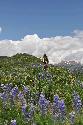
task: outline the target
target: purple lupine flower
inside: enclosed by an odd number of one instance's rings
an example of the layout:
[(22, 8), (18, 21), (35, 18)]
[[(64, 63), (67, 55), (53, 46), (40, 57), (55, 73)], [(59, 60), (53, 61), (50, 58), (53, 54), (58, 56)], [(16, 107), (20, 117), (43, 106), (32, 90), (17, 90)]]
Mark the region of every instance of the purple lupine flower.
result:
[(27, 102), (25, 98), (24, 97), (23, 93), (20, 91), (18, 95), (18, 98), (21, 103), (22, 107), (23, 106), (27, 105)]
[(25, 98), (22, 98), (24, 99), (20, 100), (22, 104), (23, 105), (27, 105), (27, 102)]
[(7, 84), (3, 86), (3, 90), (7, 92), (10, 92), (12, 88), (12, 83), (8, 84)]
[(4, 92), (1, 94), (1, 98), (5, 106), (7, 100), (7, 96), (6, 92)]
[(69, 116), (70, 124), (73, 125), (75, 122), (75, 112), (71, 112), (70, 114), (69, 112)]
[(3, 101), (7, 100), (7, 96), (5, 92), (4, 92), (2, 93), (1, 94), (1, 98)]
[(65, 104), (63, 99), (59, 101), (59, 109), (60, 117), (63, 121), (65, 119), (66, 113), (66, 109), (65, 111), (66, 107)]
[(23, 105), (22, 107), (22, 111), (25, 115), (26, 112), (26, 109), (27, 105)]
[(24, 113), (25, 119), (29, 120), (28, 121), (32, 119), (34, 114), (34, 107), (32, 103), (31, 102), (29, 113), (26, 109), (27, 106), (26, 105), (22, 106), (22, 112)]
[(28, 87), (23, 85), (23, 93), (26, 94), (29, 92), (29, 88)]
[(61, 112), (64, 112), (65, 110), (65, 105), (64, 100), (60, 100), (59, 103), (59, 108)]
[(58, 107), (59, 103), (59, 96), (58, 95), (54, 95), (54, 101), (53, 101), (56, 106)]
[(44, 105), (48, 104), (48, 100), (44, 97), (46, 96), (42, 94), (40, 94), (39, 103), (40, 105)]
[(41, 114), (44, 115), (47, 113), (47, 109), (49, 102), (46, 98), (45, 100), (45, 96), (42, 94), (40, 94), (39, 103)]
[(18, 87), (14, 87), (11, 91), (12, 92), (10, 92), (13, 97), (17, 97), (16, 96), (18, 93)]
[(11, 90), (13, 88), (13, 84), (11, 83), (9, 83), (9, 89)]
[(14, 119), (15, 120), (11, 120), (11, 124), (9, 125), (16, 125), (16, 120)]
[(52, 107), (53, 113), (54, 116), (57, 112), (58, 114), (59, 108), (59, 96), (58, 95), (54, 95), (53, 108)]
[(66, 106), (65, 105), (64, 100), (60, 100), (58, 95), (56, 95), (54, 96), (53, 109), (53, 116), (55, 119), (56, 120), (60, 120), (61, 121), (65, 120), (66, 114), (66, 109), (65, 111)]
[(25, 116), (28, 120), (33, 118), (34, 114), (34, 107), (32, 102), (30, 106), (30, 111), (28, 112), (26, 112)]
[(39, 103), (40, 105), (44, 103), (45, 96), (42, 94), (40, 94)]
[(78, 114), (80, 112), (82, 107), (82, 103), (79, 95), (75, 92), (74, 91), (73, 98), (73, 105), (74, 109)]
[(5, 107), (7, 103), (6, 102), (7, 100), (7, 96), (6, 92), (4, 92), (1, 94), (1, 98), (3, 102), (3, 108), (5, 108)]
[(20, 99), (23, 99), (24, 97), (23, 93), (20, 91), (18, 95), (19, 100)]

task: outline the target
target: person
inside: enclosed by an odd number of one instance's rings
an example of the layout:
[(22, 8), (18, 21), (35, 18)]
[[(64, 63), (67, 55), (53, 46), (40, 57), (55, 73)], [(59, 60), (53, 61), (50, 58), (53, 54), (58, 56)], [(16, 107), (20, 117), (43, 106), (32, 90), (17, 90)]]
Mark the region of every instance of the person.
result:
[(46, 54), (44, 54), (43, 57), (44, 69), (45, 71), (48, 67), (48, 65), (49, 61), (48, 58)]

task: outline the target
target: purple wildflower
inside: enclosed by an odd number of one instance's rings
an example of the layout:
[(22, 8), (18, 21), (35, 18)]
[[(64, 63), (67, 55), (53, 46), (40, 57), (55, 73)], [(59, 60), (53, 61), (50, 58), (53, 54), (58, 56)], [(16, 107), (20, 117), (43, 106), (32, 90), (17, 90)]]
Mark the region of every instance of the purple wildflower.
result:
[(34, 114), (34, 107), (32, 103), (30, 106), (30, 110), (28, 112), (26, 109), (27, 105), (22, 106), (22, 111), (24, 114), (25, 119), (29, 120), (28, 121), (32, 119)]
[(23, 86), (23, 93), (26, 94), (30, 91), (29, 90), (27, 86)]
[(47, 113), (47, 109), (49, 102), (46, 98), (45, 100), (45, 96), (42, 94), (40, 94), (39, 103), (41, 114), (44, 115)]
[(19, 100), (20, 99), (23, 99), (24, 97), (23, 93), (20, 91), (18, 95)]
[(58, 95), (54, 95), (54, 103), (58, 108), (59, 102), (59, 96)]
[(58, 95), (54, 95), (53, 108), (53, 114), (54, 116), (57, 112), (58, 114), (59, 108), (59, 96)]
[(70, 114), (69, 112), (69, 116), (70, 124), (73, 125), (75, 122), (75, 112), (71, 112)]
[(75, 92), (74, 91), (73, 98), (73, 105), (74, 109), (78, 114), (80, 112), (82, 107), (82, 103), (79, 95)]
[(65, 105), (64, 100), (60, 100), (59, 103), (59, 108), (61, 112), (64, 112), (65, 110)]
[(64, 101), (65, 100), (60, 100), (59, 103), (59, 110), (61, 119), (64, 120), (66, 115), (66, 109), (65, 111), (66, 107)]
[(5, 108), (7, 103), (7, 97), (8, 99), (6, 92), (4, 92), (1, 94), (1, 98), (3, 102), (3, 108)]
[(12, 83), (4, 85), (3, 90), (7, 92), (10, 92), (12, 88)]
[(16, 96), (18, 93), (18, 87), (14, 87), (11, 91), (11, 95), (14, 97), (16, 97)]
[(27, 105), (23, 105), (22, 107), (22, 111), (25, 115), (26, 112), (26, 109)]
[(1, 94), (1, 98), (3, 101), (7, 100), (7, 96), (5, 92), (4, 92), (2, 93)]

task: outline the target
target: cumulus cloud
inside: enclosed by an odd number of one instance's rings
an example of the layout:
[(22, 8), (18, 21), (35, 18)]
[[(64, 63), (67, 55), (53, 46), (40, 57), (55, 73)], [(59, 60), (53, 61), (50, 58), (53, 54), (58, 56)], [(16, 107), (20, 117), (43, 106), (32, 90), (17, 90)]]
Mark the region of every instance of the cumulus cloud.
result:
[(17, 53), (27, 53), (38, 57), (42, 57), (44, 53), (46, 53), (49, 59), (50, 63), (54, 64), (57, 63), (61, 62), (63, 60), (70, 61), (68, 60), (73, 60), (83, 63), (83, 55), (82, 57), (83, 53), (83, 31), (77, 30), (75, 30), (72, 35), (73, 36), (58, 36), (47, 38), (42, 38), (42, 39), (36, 34), (31, 35), (27, 35), (22, 39), (18, 41), (6, 40), (4, 40), (0, 41), (0, 56), (11, 56), (16, 54)]

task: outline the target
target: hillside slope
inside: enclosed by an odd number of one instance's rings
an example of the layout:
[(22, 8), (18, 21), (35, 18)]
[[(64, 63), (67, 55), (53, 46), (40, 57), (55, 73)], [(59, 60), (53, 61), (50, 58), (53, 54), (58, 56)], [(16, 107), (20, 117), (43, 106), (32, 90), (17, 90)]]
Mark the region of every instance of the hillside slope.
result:
[(35, 57), (31, 55), (25, 54), (17, 54), (11, 57), (7, 57), (2, 59), (0, 59), (0, 84), (5, 84), (12, 83), (14, 87), (16, 85), (21, 89), (23, 85), (27, 85), (31, 90), (33, 93), (36, 92), (40, 94), (42, 92), (44, 92), (46, 97), (50, 99), (48, 100), (53, 100), (53, 95), (58, 94), (59, 94), (59, 96), (64, 98), (67, 101), (65, 102), (70, 104), (71, 100), (71, 94), (73, 90), (77, 90), (82, 97), (83, 97), (83, 92), (78, 88), (81, 86), (76, 87), (76, 77), (72, 74), (65, 68), (60, 67), (51, 65), (49, 63), (47, 71), (44, 71), (43, 65), (42, 61), (38, 58)]

